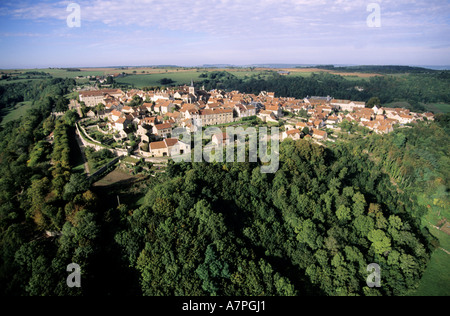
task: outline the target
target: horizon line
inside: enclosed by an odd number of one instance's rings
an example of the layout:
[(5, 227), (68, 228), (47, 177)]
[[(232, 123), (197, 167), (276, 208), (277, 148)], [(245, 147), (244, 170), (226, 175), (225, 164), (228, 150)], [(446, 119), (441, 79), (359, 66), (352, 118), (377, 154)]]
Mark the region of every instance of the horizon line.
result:
[(450, 65), (441, 65), (405, 64), (344, 64), (322, 63), (303, 64), (299, 63), (265, 63), (243, 64), (214, 63), (216, 64), (190, 65), (163, 64), (145, 65), (131, 65), (89, 66), (37, 66), (21, 68), (23, 67), (16, 67), (0, 68), (0, 70), (17, 70), (40, 69), (78, 69), (101, 68), (109, 69), (118, 68), (143, 68), (156, 67), (191, 68), (225, 68), (229, 67), (246, 68), (250, 67), (273, 68), (303, 67), (307, 68), (317, 66), (349, 67), (368, 66), (377, 66), (381, 67), (386, 66), (414, 67), (427, 68), (433, 70), (433, 68), (444, 68), (441, 70), (450, 70)]

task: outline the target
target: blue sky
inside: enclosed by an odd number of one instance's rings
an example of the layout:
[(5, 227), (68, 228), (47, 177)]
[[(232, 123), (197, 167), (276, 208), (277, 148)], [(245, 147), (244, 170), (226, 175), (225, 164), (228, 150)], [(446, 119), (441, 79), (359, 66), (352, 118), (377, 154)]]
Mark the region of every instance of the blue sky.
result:
[[(450, 65), (450, 1), (362, 0), (193, 0), (111, 0), (107, 1), (93, 0), (51, 1), (2, 0), (0, 4), (0, 68), (90, 67), (127, 65), (132, 66), (168, 64), (191, 66), (206, 64), (233, 64), (242, 65), (262, 63), (337, 64)], [(81, 27), (68, 27), (67, 18), (71, 13), (66, 10), (70, 3), (79, 4)], [(381, 27), (369, 27), (367, 21), (370, 13), (367, 8), (370, 3), (379, 4)]]

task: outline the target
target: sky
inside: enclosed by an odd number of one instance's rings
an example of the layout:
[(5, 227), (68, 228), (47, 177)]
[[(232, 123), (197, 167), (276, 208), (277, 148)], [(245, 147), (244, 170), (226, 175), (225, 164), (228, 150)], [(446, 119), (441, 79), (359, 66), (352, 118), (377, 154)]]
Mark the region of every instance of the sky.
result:
[[(450, 1), (434, 0), (314, 0), (118, 0), (82, 0), (62, 1), (0, 0), (0, 69), (64, 67), (93, 67), (167, 65), (198, 66), (205, 64), (228, 64), (239, 65), (262, 64), (327, 64), (382, 65), (450, 65)], [(72, 9), (74, 3), (79, 10)]]

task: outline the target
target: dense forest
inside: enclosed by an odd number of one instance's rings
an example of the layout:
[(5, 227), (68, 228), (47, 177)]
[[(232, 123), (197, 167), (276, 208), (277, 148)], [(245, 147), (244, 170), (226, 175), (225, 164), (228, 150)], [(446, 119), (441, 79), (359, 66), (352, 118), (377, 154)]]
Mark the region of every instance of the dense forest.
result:
[[(70, 111), (59, 120), (50, 115), (56, 101), (69, 92), (73, 82), (62, 80), (42, 87), (35, 97), (36, 107), (20, 120), (7, 123), (0, 132), (0, 295), (227, 295), (231, 296), (338, 295), (406, 295), (415, 290), (438, 242), (420, 223), (429, 206), (448, 209), (449, 115), (438, 115), (436, 122), (423, 122), (409, 129), (398, 130), (386, 136), (371, 135), (352, 142), (340, 142), (324, 148), (304, 140), (283, 142), (280, 146), (280, 168), (275, 174), (262, 174), (260, 163), (170, 163), (164, 174), (148, 178), (144, 202), (139, 207), (124, 195), (119, 206), (115, 190), (94, 188), (83, 174), (73, 173), (73, 155), (71, 146), (76, 115)], [(80, 264), (82, 272), (82, 288), (68, 288), (66, 266), (72, 263)], [(367, 288), (367, 265), (376, 262), (382, 269), (381, 288)]]
[(258, 94), (262, 91), (270, 91), (281, 97), (291, 97), (302, 99), (308, 96), (330, 96), (337, 99), (344, 99), (367, 102), (371, 97), (378, 97), (382, 104), (401, 101), (407, 101), (410, 105), (410, 110), (425, 113), (426, 109), (422, 104), (437, 102), (450, 103), (450, 71), (437, 71), (420, 74), (415, 73), (401, 76), (376, 76), (367, 80), (363, 79), (348, 80), (344, 77), (323, 72), (315, 73), (308, 77), (283, 76), (274, 72), (270, 77), (266, 78), (256, 76), (248, 78), (238, 78), (232, 74), (225, 72), (210, 72), (205, 79), (197, 83), (197, 87), (205, 86), (206, 90), (217, 89), (238, 90), (244, 93), (251, 93)]
[[(428, 232), (420, 228), (420, 217), (427, 208), (412, 201), (407, 193), (397, 190), (390, 177), (368, 158), (368, 154), (351, 145), (342, 144), (331, 150), (302, 141), (285, 141), (280, 148), (281, 170), (269, 175), (261, 174), (258, 164), (173, 164), (168, 171), (168, 180), (150, 190), (147, 195), (145, 204), (128, 216), (125, 227), (114, 237), (124, 250), (124, 259), (141, 274), (140, 283), (144, 295), (397, 295), (408, 294), (416, 287), (437, 242)], [(383, 286), (379, 289), (370, 289), (365, 285), (367, 264), (378, 263), (383, 271)], [(419, 178), (417, 184), (409, 183), (410, 187), (420, 186)]]

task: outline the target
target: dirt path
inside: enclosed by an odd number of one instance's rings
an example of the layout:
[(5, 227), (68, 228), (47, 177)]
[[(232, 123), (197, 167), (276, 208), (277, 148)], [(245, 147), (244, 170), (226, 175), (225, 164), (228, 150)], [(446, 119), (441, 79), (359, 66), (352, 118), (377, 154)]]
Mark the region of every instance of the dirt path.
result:
[(439, 249), (443, 251), (449, 255), (450, 255), (450, 252), (445, 249), (441, 247)]
[[(442, 231), (439, 227), (434, 225), (430, 222), (428, 220), (428, 222), (431, 227), (440, 231)], [(450, 251), (447, 250), (441, 247), (438, 248), (443, 251), (449, 255), (450, 255)]]

